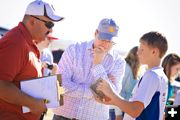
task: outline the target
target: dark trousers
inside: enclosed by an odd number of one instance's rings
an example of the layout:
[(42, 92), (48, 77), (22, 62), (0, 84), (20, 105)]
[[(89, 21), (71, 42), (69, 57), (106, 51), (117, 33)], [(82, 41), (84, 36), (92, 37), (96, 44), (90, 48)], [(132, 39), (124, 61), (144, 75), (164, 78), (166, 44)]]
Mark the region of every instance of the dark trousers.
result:
[(72, 118), (67, 118), (62, 116), (56, 115), (54, 113), (53, 120), (79, 120), (74, 118), (70, 119)]

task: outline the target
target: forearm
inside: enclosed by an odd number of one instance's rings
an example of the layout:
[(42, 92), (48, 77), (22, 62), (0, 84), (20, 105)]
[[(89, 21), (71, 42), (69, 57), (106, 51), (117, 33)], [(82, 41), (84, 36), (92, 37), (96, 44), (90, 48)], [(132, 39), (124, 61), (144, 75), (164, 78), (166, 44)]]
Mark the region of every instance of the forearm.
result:
[(72, 97), (79, 98), (85, 98), (89, 99), (93, 98), (93, 95), (91, 90), (89, 86), (90, 85), (82, 84), (68, 84), (67, 86), (67, 84), (64, 86), (65, 90), (65, 95)]
[[(115, 68), (115, 71), (111, 71), (111, 73), (108, 73), (106, 72), (104, 67), (102, 67), (104, 66), (100, 64), (95, 66), (91, 69), (92, 74), (94, 78), (94, 82), (100, 78), (102, 78), (102, 79), (107, 81), (109, 84), (110, 82), (110, 84), (115, 92), (119, 93), (120, 92), (121, 84), (121, 80), (122, 74), (121, 76), (119, 68), (117, 68), (119, 69)], [(109, 79), (108, 74), (111, 74), (114, 78), (114, 80)]]
[(108, 77), (106, 72), (103, 66), (104, 65), (99, 64), (98, 65), (94, 65), (91, 69), (91, 72), (93, 76), (94, 80), (98, 80), (101, 76), (102, 79), (107, 79)]
[(84, 94), (85, 88), (84, 89), (85, 85), (83, 84), (82, 84), (75, 82), (68, 77), (62, 76), (62, 78), (64, 82), (62, 82), (62, 86), (64, 87), (65, 91), (65, 95), (72, 97), (78, 98), (82, 98)]
[(20, 89), (15, 86), (15, 85), (8, 81), (4, 81), (0, 80), (0, 98), (5, 101), (9, 103), (15, 104), (17, 105), (26, 106), (28, 107), (34, 104), (36, 100), (37, 99), (35, 99), (30, 96), (29, 96), (21, 91), (20, 90)]
[(113, 105), (114, 105), (118, 107), (123, 111), (131, 116), (135, 118), (139, 116), (143, 110), (144, 108), (144, 107), (143, 103), (137, 101), (131, 102), (124, 100), (119, 96), (118, 96), (114, 94), (113, 93), (112, 101)]

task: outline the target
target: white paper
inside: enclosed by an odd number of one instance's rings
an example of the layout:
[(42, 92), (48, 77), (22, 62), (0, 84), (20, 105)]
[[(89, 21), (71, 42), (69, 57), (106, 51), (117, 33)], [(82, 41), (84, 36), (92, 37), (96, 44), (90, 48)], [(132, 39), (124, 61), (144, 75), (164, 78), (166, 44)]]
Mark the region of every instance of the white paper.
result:
[[(24, 81), (23, 80), (20, 84), (21, 86), (21, 90), (27, 94), (35, 98), (46, 99), (50, 102), (46, 104), (47, 108), (54, 108), (60, 106), (59, 103), (60, 98), (59, 97), (57, 85), (57, 76), (47, 76), (49, 77), (44, 77), (30, 80)], [(24, 106), (23, 107), (23, 113), (30, 112), (29, 108), (28, 108)]]

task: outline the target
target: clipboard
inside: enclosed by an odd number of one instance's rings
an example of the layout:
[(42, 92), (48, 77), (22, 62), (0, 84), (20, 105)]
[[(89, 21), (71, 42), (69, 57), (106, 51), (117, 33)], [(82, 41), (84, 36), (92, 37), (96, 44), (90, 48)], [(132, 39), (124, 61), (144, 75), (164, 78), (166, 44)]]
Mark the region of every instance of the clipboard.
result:
[[(42, 99), (47, 99), (49, 102), (46, 104), (47, 108), (55, 108), (60, 106), (63, 105), (63, 99), (64, 89), (61, 87), (62, 85), (61, 75), (59, 74), (57, 75), (47, 76), (33, 79), (25, 80), (26, 81), (21, 81), (20, 84), (21, 91), (22, 91), (27, 94), (35, 98)], [(23, 113), (31, 112), (29, 111), (31, 110), (27, 107), (23, 106), (22, 109)]]

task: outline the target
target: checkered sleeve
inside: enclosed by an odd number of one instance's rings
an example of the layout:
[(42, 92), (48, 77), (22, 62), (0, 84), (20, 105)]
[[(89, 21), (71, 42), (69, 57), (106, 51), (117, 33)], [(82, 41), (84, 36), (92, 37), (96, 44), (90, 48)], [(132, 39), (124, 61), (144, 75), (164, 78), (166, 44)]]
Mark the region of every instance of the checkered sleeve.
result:
[[(99, 80), (97, 79), (101, 78), (107, 81), (108, 81), (114, 90), (115, 91), (118, 93), (119, 93), (121, 89), (121, 85), (122, 79), (124, 75), (125, 69), (125, 60), (121, 59), (117, 59), (117, 60), (113, 62), (111, 67), (109, 71), (107, 72), (109, 73), (106, 72), (104, 67), (102, 66), (104, 65), (99, 64), (95, 66), (91, 69), (91, 71), (94, 77), (94, 81)], [(116, 79), (114, 80), (113, 81), (108, 78), (108, 74), (110, 74)]]
[(59, 67), (59, 73), (62, 74), (62, 84), (65, 89), (65, 94), (68, 96), (79, 98), (83, 97), (84, 87), (84, 86), (77, 83), (73, 80), (73, 73), (74, 75), (72, 68), (73, 70), (73, 62), (75, 50), (74, 46), (71, 46), (65, 50), (60, 61), (58, 65)]

